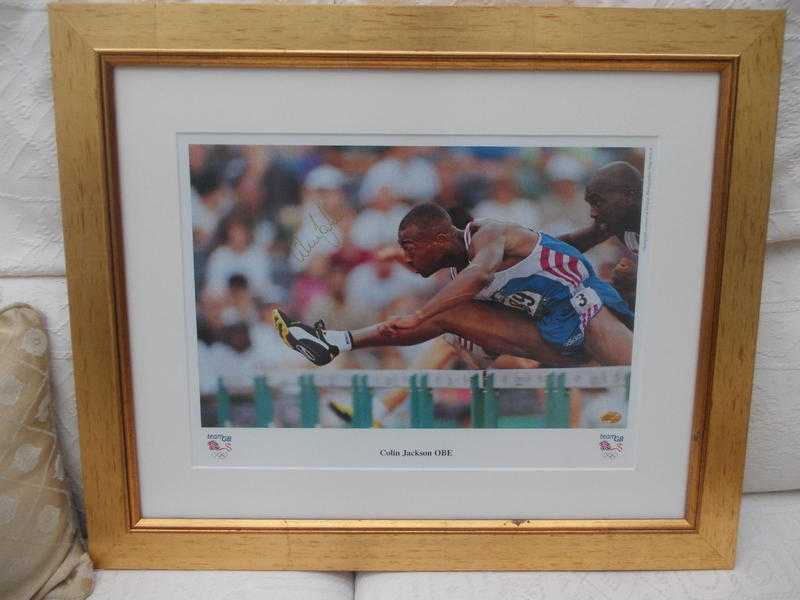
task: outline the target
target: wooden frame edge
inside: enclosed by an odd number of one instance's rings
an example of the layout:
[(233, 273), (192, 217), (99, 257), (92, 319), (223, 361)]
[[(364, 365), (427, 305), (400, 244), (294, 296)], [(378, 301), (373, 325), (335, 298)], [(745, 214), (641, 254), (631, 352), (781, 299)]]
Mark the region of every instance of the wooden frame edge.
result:
[[(542, 532), (533, 536), (514, 532), (420, 531), (399, 533), (390, 531), (237, 531), (235, 535), (217, 531), (198, 533), (181, 530), (152, 532), (132, 530), (126, 533), (100, 555), (93, 556), (99, 568), (182, 569), (350, 570), (362, 571), (383, 570), (406, 571), (429, 570), (492, 570), (496, 571), (537, 570), (633, 570), (720, 569), (733, 567), (730, 558), (721, 554), (697, 531), (665, 532), (624, 532), (606, 533)], [(174, 551), (185, 546), (193, 546), (192, 553)]]
[[(112, 257), (118, 313), (124, 414), (126, 432), (125, 447), (127, 455), (129, 528), (144, 531), (209, 531), (217, 529), (229, 531), (249, 530), (254, 531), (384, 531), (411, 532), (432, 530), (497, 532), (506, 531), (601, 531), (682, 530), (695, 528), (698, 510), (700, 473), (693, 465), (701, 465), (703, 437), (692, 443), (690, 475), (687, 486), (686, 519), (585, 521), (577, 523), (568, 521), (492, 520), (459, 521), (456, 526), (445, 520), (408, 520), (404, 522), (385, 520), (254, 520), (244, 523), (226, 519), (144, 519), (140, 507), (131, 379), (126, 369), (129, 359), (124, 272), (124, 263), (121, 246), (121, 219), (116, 161), (109, 155), (107, 168), (111, 201)], [(714, 203), (725, 206), (724, 192), (719, 185), (725, 181), (725, 170), (729, 160), (729, 125), (733, 118), (731, 92), (735, 87), (735, 60), (693, 57), (689, 61), (665, 60), (658, 62), (658, 70), (669, 71), (716, 72), (720, 74), (719, 128), (723, 132), (718, 136), (716, 153)], [(118, 66), (149, 65), (174, 66), (208, 58), (191, 54), (101, 53), (99, 55), (103, 80), (107, 148), (115, 148), (113, 69)], [(587, 61), (585, 56), (576, 56), (574, 60), (518, 54), (511, 69), (568, 68), (575, 70), (640, 70), (643, 61), (617, 57), (610, 66), (603, 55)], [(308, 56), (307, 68), (372, 68), (409, 69), (409, 57), (403, 54), (378, 54), (360, 53), (357, 58), (319, 52)], [(447, 62), (450, 68), (496, 68), (505, 57), (489, 54), (480, 57), (440, 54), (436, 58)], [(284, 65), (282, 53), (265, 51), (251, 55), (238, 55), (232, 66), (272, 68)], [(707, 418), (705, 401), (708, 397), (707, 378), (701, 378), (696, 391), (693, 431), (702, 430)], [(711, 269), (707, 277), (704, 306), (712, 306), (719, 294), (719, 273)], [(724, 234), (709, 237), (708, 265), (718, 258), (719, 244)], [(714, 337), (716, 322), (711, 311), (706, 310), (702, 330)], [(410, 58), (414, 67), (425, 58), (425, 53)], [(209, 64), (202, 62), (196, 67), (217, 66), (217, 56)], [(710, 364), (708, 359), (700, 359), (700, 365)], [(712, 225), (712, 232), (720, 229)]]
[[(128, 568), (136, 565), (135, 551), (147, 548), (149, 553), (155, 550), (153, 543), (156, 537), (182, 543), (191, 540), (237, 545), (216, 527), (225, 523), (209, 519), (210, 529), (203, 529), (202, 524), (196, 529), (176, 531), (176, 524), (164, 519), (141, 519), (137, 499), (127, 490), (119, 490), (119, 473), (124, 480), (126, 468), (118, 453), (114, 452), (98, 465), (89, 460), (90, 468), (84, 470), (84, 485), (87, 492), (87, 504), (93, 554), (101, 566)], [(633, 523), (619, 531), (613, 527), (579, 527), (574, 531), (564, 531), (559, 524), (548, 529), (546, 523), (533, 524), (513, 521), (476, 521), (465, 527), (444, 530), (438, 526), (430, 530), (430, 524), (417, 521), (413, 527), (389, 521), (371, 522), (359, 521), (343, 530), (330, 522), (321, 522), (309, 527), (309, 522), (276, 521), (264, 527), (264, 521), (251, 526), (235, 527), (234, 531), (246, 530), (248, 539), (272, 540), (276, 535), (281, 539), (290, 534), (299, 545), (303, 540), (313, 545), (329, 544), (336, 540), (348, 540), (347, 548), (351, 547), (353, 536), (368, 535), (373, 542), (384, 536), (393, 536), (393, 540), (414, 538), (432, 545), (435, 540), (430, 536), (445, 535), (448, 541), (478, 539), (474, 535), (479, 533), (492, 539), (498, 535), (506, 539), (543, 540), (560, 548), (567, 536), (578, 536), (587, 541), (586, 533), (591, 532), (596, 540), (639, 540), (646, 533), (653, 533), (647, 525), (632, 529)], [(706, 482), (705, 477), (705, 461), (699, 460), (691, 465), (699, 474), (703, 487), (698, 491), (697, 510), (693, 513), (687, 509), (687, 520), (669, 520), (671, 523), (656, 523), (656, 538), (675, 539), (688, 543), (705, 557), (695, 566), (685, 566), (680, 557), (671, 557), (659, 567), (657, 563), (649, 562), (644, 566), (622, 566), (621, 568), (726, 568), (733, 565), (736, 525), (738, 514), (738, 496), (741, 490), (741, 468), (739, 468), (739, 482), (735, 485), (720, 486), (716, 479)], [(83, 31), (72, 16), (86, 14), (85, 9), (103, 9), (97, 5), (50, 5), (51, 35), (54, 65), (59, 61), (56, 52), (70, 47), (73, 53), (78, 46), (82, 54), (81, 77), (93, 84), (83, 91), (84, 97), (99, 89), (103, 74), (111, 61), (122, 64), (134, 57), (149, 54), (164, 60), (166, 56), (158, 50), (122, 50), (104, 45), (95, 47), (90, 44), (96, 33)], [(65, 146), (69, 157), (77, 145), (88, 148), (91, 159), (87, 161), (97, 176), (93, 177), (90, 195), (93, 199), (104, 194), (106, 210), (113, 210), (108, 205), (108, 198), (116, 193), (109, 186), (108, 173), (114, 173), (111, 158), (105, 150), (113, 145), (113, 128), (104, 127), (99, 131), (91, 128), (85, 132), (80, 144), (66, 139), (70, 135), (69, 116), (57, 115), (59, 156)], [(752, 39), (747, 39), (740, 53), (714, 55), (717, 59), (734, 62), (737, 75), (740, 61), (746, 77), (755, 77), (754, 64), (759, 61), (774, 61), (775, 55), (779, 56), (783, 24), (782, 13), (762, 10), (758, 20), (760, 26)], [(253, 51), (221, 50), (213, 53), (199, 53), (187, 60), (208, 60), (210, 67), (222, 62), (227, 66), (249, 66), (247, 61), (252, 59)], [(326, 566), (295, 560), (275, 560), (268, 565), (255, 568), (337, 568), (386, 569), (386, 564), (369, 557), (362, 562), (355, 561), (345, 566)], [(76, 352), (76, 391), (80, 389), (80, 398), (89, 398), (92, 394), (77, 382), (85, 379), (85, 371), (92, 367), (92, 361), (124, 368), (124, 358), (113, 354), (98, 362), (96, 353), (79, 367)], [(87, 278), (80, 268), (78, 278), (74, 277), (78, 242), (65, 232), (71, 283), (69, 295), (80, 294), (80, 284), (85, 283)], [(320, 53), (284, 53), (288, 66), (297, 67), (297, 61), (319, 61), (323, 53), (333, 66), (348, 64), (348, 57), (324, 51)], [(84, 404), (80, 416), (82, 453), (87, 457), (94, 451), (96, 439), (91, 432), (94, 419), (90, 419)], [(731, 147), (735, 156), (727, 161), (724, 168), (730, 176), (729, 183), (720, 193), (734, 189), (734, 183), (745, 179), (745, 175), (731, 174), (735, 160), (742, 152), (736, 148), (743, 136), (737, 137), (736, 128), (729, 131)], [(101, 494), (90, 478), (103, 466), (108, 467), (116, 474), (116, 484), (102, 492), (109, 497), (100, 500)], [(531, 54), (523, 54), (512, 57), (502, 53), (490, 55), (467, 53), (461, 58), (483, 64), (488, 60), (500, 58), (513, 60), (518, 66), (531, 59)], [(97, 272), (100, 287), (107, 292), (109, 286), (117, 300), (124, 289), (116, 279), (108, 262), (104, 273)], [(754, 84), (748, 83), (744, 90), (733, 84), (729, 91), (734, 110), (739, 110), (742, 100), (748, 100), (750, 94), (755, 92)], [(768, 139), (759, 146), (766, 155), (766, 164), (760, 164), (756, 179), (761, 188), (767, 187), (766, 197), (768, 205), (768, 177), (765, 185), (765, 170), (771, 165), (772, 149), (766, 147)], [(86, 331), (79, 314), (72, 313), (71, 305), (73, 335), (76, 340), (76, 347), (85, 348)], [(407, 59), (408, 68), (422, 65), (425, 60), (441, 60), (444, 66), (448, 63), (448, 56), (422, 52)], [(114, 252), (115, 226), (112, 218), (98, 227), (100, 236), (106, 238), (107, 248)], [(737, 433), (747, 426), (746, 418), (749, 405), (749, 387), (745, 399), (738, 398)], [(112, 338), (117, 339), (116, 327), (119, 323), (119, 316), (100, 307), (98, 316), (108, 324)], [(65, 204), (69, 205), (74, 186), (69, 179), (74, 173), (73, 165), (67, 165), (67, 170), (61, 173), (62, 188), (67, 188)], [(65, 211), (65, 231), (87, 217), (73, 204), (70, 211)], [(56, 101), (64, 112), (64, 88), (70, 87), (60, 72), (57, 76), (54, 68), (54, 88), (62, 88), (56, 95)], [(768, 130), (774, 132), (777, 110), (777, 103), (771, 102), (762, 107), (761, 112), (772, 125)], [(90, 142), (93, 136), (96, 142), (98, 132), (101, 140), (100, 146), (105, 172), (97, 174), (95, 152), (90, 151), (98, 147)], [(697, 442), (701, 450), (708, 442), (710, 450), (723, 447), (716, 438), (711, 438), (708, 428), (702, 441), (693, 440), (693, 448)], [(149, 568), (178, 568), (192, 566), (193, 561), (176, 563), (170, 560), (156, 564), (148, 560)], [(667, 63), (671, 60), (703, 60), (702, 55), (689, 53), (684, 55), (661, 56), (657, 59)], [(757, 292), (760, 288), (760, 283), (749, 293), (746, 303), (750, 313), (758, 310)], [(765, 95), (776, 89), (778, 78), (774, 71), (761, 78), (766, 80)], [(575, 59), (580, 54), (572, 52), (555, 57), (554, 53), (547, 53), (556, 69), (560, 61)], [(84, 107), (84, 113), (108, 115), (108, 96), (105, 105)], [(711, 402), (706, 415), (710, 424), (717, 424), (718, 415), (714, 410), (720, 405)], [(109, 374), (110, 388), (114, 396), (124, 392), (120, 387), (119, 379)], [(118, 512), (120, 501), (125, 505), (126, 523), (118, 522), (110, 513)], [(477, 563), (467, 561), (460, 565), (466, 568), (498, 568), (497, 564)], [(726, 461), (743, 465), (743, 448), (734, 452), (734, 458), (725, 457)], [(714, 384), (716, 377), (709, 376), (711, 398), (718, 398), (721, 392)], [(763, 243), (748, 263), (749, 267), (763, 259)], [(150, 5), (126, 7), (141, 15), (150, 14)], [(617, 68), (626, 61), (631, 64), (648, 56), (632, 56), (620, 59)], [(132, 431), (132, 417), (123, 415), (123, 430)], [(430, 567), (430, 563), (421, 563), (410, 561), (407, 570)], [(716, 357), (711, 359), (715, 373), (726, 368)], [(764, 189), (759, 188), (759, 207), (765, 215)], [(728, 276), (720, 272), (720, 296), (724, 285), (730, 285)], [(380, 55), (377, 60), (397, 60), (397, 56), (390, 52)], [(211, 568), (208, 562), (199, 561), (194, 563), (194, 568)], [(593, 565), (583, 565), (587, 569), (602, 568), (603, 561), (596, 561)], [(93, 255), (94, 264), (103, 264), (103, 255)], [(556, 560), (551, 568), (571, 568)], [(696, 411), (693, 432), (698, 433), (698, 415)], [(596, 64), (597, 56), (593, 55), (585, 59)], [(120, 414), (109, 416), (119, 424)], [(524, 568), (512, 560), (508, 564), (518, 565), (509, 569)], [(723, 231), (720, 242), (723, 246), (727, 238)], [(130, 449), (122, 448), (122, 454), (130, 456)], [(725, 268), (725, 256), (720, 256), (721, 266)], [(393, 568), (404, 569), (406, 565), (396, 564)], [(715, 188), (721, 184), (715, 174)], [(98, 251), (97, 244), (89, 244), (94, 251)], [(79, 179), (79, 188), (88, 181)], [(110, 60), (108, 64), (103, 64), (104, 56)], [(98, 192), (98, 182), (105, 191)], [(516, 542), (511, 546), (527, 546)], [(190, 6), (178, 9), (191, 11)], [(409, 52), (402, 52), (402, 56), (409, 57)], [(765, 228), (766, 220), (765, 216), (761, 220)], [(758, 238), (763, 242), (763, 230)], [(537, 531), (537, 536), (525, 535)], [(717, 322), (713, 322), (712, 329), (717, 328)], [(70, 63), (66, 58), (60, 64)], [(82, 112), (73, 106), (73, 112)], [(708, 505), (702, 499), (711, 499)], [(740, 114), (735, 121), (741, 123)], [(687, 496), (687, 507), (691, 504)], [(100, 514), (103, 518), (92, 518)], [(245, 568), (229, 566), (223, 568)], [(270, 9), (262, 6), (259, 10)], [(117, 257), (120, 249), (116, 247)]]
[[(742, 52), (738, 61), (738, 83), (735, 93), (726, 209), (721, 264), (721, 282), (716, 345), (725, 349), (725, 353), (715, 352), (712, 365), (709, 424), (705, 433), (707, 448), (703, 473), (701, 494), (711, 500), (701, 504), (698, 531), (732, 567), (735, 559), (737, 530), (743, 479), (763, 272), (778, 106), (784, 21), (782, 14), (770, 23)], [(735, 237), (738, 243), (737, 251), (732, 250), (730, 242)], [(749, 275), (742, 286), (740, 276), (743, 272)]]

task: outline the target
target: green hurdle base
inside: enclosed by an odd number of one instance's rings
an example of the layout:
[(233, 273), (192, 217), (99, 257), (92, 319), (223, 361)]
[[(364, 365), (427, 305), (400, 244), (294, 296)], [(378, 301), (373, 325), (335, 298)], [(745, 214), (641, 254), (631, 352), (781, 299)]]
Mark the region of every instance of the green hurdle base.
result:
[[(565, 384), (566, 374), (562, 373), (548, 373), (545, 390), (546, 407), (544, 416), (530, 415), (500, 416), (493, 374), (486, 374), (482, 386), (479, 374), (474, 374), (470, 380), (471, 398), (470, 413), (472, 428), (569, 428), (571, 414), (570, 397)], [(434, 401), (432, 389), (428, 386), (428, 376), (413, 374), (409, 380), (410, 404), (410, 428), (454, 428), (458, 425), (453, 421), (434, 418)], [(353, 428), (373, 428), (373, 391), (368, 387), (366, 375), (353, 375), (352, 383)], [(311, 374), (299, 376), (301, 424), (303, 428), (320, 427), (320, 393)], [(274, 398), (266, 376), (258, 376), (253, 379), (253, 398), (256, 416), (256, 427), (269, 427), (274, 425)], [(231, 396), (224, 383), (223, 379), (219, 377), (217, 388), (217, 422), (220, 427), (232, 427)], [(630, 393), (630, 374), (625, 379), (625, 395)]]
[(230, 396), (222, 378), (220, 377), (217, 382), (217, 405), (218, 427), (231, 427), (232, 423), (231, 418), (231, 401)]
[(354, 375), (352, 378), (352, 393), (353, 411), (352, 428), (371, 428), (373, 425), (373, 416), (372, 407), (373, 397), (372, 390), (368, 387), (366, 375)]
[(480, 387), (480, 380), (478, 374), (471, 376), (471, 393), (472, 397), (471, 401), (470, 410), (471, 420), (473, 428), (497, 428), (499, 425), (499, 413), (497, 395), (494, 386), (494, 379), (492, 374), (486, 375), (484, 379), (484, 386)]
[(274, 417), (274, 411), (272, 394), (267, 382), (266, 377), (260, 376), (254, 379), (254, 400), (256, 412), (256, 427), (268, 427), (272, 426)]
[(570, 428), (570, 401), (568, 392), (565, 385), (565, 381), (566, 377), (564, 373), (551, 373), (547, 375), (546, 388), (546, 403), (545, 426), (548, 428)]
[(410, 420), (412, 428), (434, 428), (434, 402), (432, 390), (428, 385), (428, 376), (424, 374), (419, 377), (416, 374), (411, 376), (409, 381), (410, 403)]
[(298, 382), (300, 389), (301, 427), (306, 428), (314, 428), (319, 426), (319, 414), (320, 410), (319, 393), (318, 389), (313, 380), (313, 375), (302, 375), (298, 378)]

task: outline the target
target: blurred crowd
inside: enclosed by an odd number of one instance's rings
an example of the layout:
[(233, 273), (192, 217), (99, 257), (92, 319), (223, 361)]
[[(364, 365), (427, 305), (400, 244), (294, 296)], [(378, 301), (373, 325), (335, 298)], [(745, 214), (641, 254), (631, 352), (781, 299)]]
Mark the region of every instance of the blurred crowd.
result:
[[(247, 385), (254, 375), (276, 368), (307, 368), (307, 362), (281, 343), (271, 323), (271, 309), (278, 305), (293, 317), (312, 323), (322, 318), (329, 329), (353, 329), (414, 310), (444, 283), (445, 272), (425, 280), (393, 259), (398, 224), (412, 205), (433, 200), (448, 210), (459, 228), (474, 218), (488, 217), (518, 223), (556, 236), (590, 224), (589, 208), (583, 199), (584, 186), (597, 167), (621, 159), (643, 170), (644, 155), (640, 149), (598, 148), (226, 146), (191, 145), (189, 155), (201, 392), (213, 393), (218, 376)], [(348, 352), (333, 362), (333, 368), (404, 369), (420, 347), (388, 348)], [(607, 278), (622, 253), (618, 245), (607, 241), (587, 254), (601, 277)]]

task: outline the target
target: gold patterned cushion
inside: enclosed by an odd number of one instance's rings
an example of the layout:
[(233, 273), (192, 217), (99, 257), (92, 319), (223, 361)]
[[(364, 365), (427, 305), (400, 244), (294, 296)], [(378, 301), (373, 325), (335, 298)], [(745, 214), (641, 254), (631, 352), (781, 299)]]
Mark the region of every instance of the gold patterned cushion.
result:
[(49, 386), (48, 343), (40, 316), (30, 306), (17, 304), (0, 310), (0, 572), (0, 598), (11, 600), (47, 599), (82, 600), (92, 591), (92, 563), (82, 544), (72, 508), (53, 421)]

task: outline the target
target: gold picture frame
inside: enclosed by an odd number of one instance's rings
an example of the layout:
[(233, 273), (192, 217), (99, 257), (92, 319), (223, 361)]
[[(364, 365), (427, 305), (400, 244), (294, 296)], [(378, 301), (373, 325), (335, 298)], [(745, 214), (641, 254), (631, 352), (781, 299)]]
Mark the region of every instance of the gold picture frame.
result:
[[(783, 12), (550, 8), (275, 6), (190, 5), (150, 3), (134, 5), (49, 5), (50, 30), (75, 379), (90, 552), (98, 568), (121, 569), (474, 570), (608, 570), (717, 569), (733, 567), (745, 452), (774, 147), (784, 16)], [(709, 238), (686, 511), (684, 519), (612, 520), (238, 520), (142, 518), (139, 502), (117, 183), (113, 71), (121, 65), (312, 68), (581, 70), (604, 71), (715, 72), (721, 76)]]

